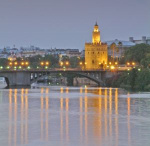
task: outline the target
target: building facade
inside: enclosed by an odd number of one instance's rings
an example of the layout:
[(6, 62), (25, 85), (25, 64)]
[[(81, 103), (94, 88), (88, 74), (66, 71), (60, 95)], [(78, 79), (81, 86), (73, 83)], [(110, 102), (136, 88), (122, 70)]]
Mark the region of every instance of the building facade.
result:
[(85, 61), (86, 69), (100, 69), (102, 67), (106, 66), (108, 62), (108, 54), (107, 45), (106, 43), (102, 43), (101, 41), (99, 28), (97, 24), (97, 22), (94, 27), (94, 28), (92, 36), (92, 43), (85, 43)]
[(118, 47), (118, 51), (115, 50), (114, 53), (114, 57), (117, 59), (121, 59), (119, 58), (124, 57), (124, 53), (126, 49), (127, 50), (130, 46), (131, 47), (135, 45), (135, 43), (129, 41), (125, 41), (116, 39), (115, 40), (105, 41), (106, 44), (107, 42), (108, 48), (108, 55), (109, 57), (113, 57), (113, 52), (111, 48), (111, 46), (114, 42), (116, 46), (117, 49)]
[(150, 46), (150, 37), (143, 36), (142, 39), (136, 40), (132, 37), (129, 37), (129, 41), (134, 43), (137, 44), (142, 44), (140, 43), (149, 44)]

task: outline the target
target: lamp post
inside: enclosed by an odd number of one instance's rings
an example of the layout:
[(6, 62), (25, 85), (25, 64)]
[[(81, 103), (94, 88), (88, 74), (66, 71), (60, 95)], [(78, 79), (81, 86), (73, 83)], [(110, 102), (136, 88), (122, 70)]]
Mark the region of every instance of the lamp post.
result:
[(41, 67), (44, 69), (48, 69), (48, 68), (50, 64), (50, 62), (48, 61), (44, 61), (46, 62), (43, 61), (41, 62), (40, 63)]
[(61, 67), (66, 68), (70, 65), (69, 61), (63, 61), (65, 62), (62, 61), (59, 63)]

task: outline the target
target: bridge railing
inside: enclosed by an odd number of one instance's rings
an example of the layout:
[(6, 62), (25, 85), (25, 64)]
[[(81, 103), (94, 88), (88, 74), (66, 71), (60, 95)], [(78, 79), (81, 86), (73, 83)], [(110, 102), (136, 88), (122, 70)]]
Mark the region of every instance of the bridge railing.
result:
[(42, 68), (35, 69), (31, 68), (23, 68), (19, 69), (19, 68), (16, 69), (12, 68), (8, 68), (10, 69), (4, 68), (0, 69), (0, 71), (14, 71), (12, 72), (17, 71), (128, 71), (132, 69), (132, 67), (116, 67), (118, 68), (110, 69), (112, 68), (100, 69), (88, 69), (74, 68), (64, 68), (66, 69), (62, 68), (46, 68), (48, 69)]

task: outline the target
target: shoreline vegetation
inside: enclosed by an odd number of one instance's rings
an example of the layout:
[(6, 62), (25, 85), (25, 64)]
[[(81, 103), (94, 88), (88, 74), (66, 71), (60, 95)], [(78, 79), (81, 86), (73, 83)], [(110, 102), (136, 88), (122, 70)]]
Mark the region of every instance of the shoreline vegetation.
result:
[(111, 78), (106, 81), (108, 86), (120, 88), (127, 89), (125, 90), (133, 92), (144, 91), (150, 91), (150, 45), (144, 44), (141, 44), (131, 47), (125, 51), (125, 53), (123, 59), (120, 60), (121, 63), (124, 64), (127, 62), (132, 62), (132, 61), (136, 62), (137, 65), (130, 70), (128, 71), (117, 75), (112, 78)]

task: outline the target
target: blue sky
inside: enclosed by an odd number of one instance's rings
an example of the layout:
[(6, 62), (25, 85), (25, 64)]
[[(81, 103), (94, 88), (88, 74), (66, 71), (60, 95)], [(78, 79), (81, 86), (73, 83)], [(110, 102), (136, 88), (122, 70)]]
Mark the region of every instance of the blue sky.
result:
[(15, 44), (17, 47), (34, 45), (43, 48), (49, 48), (53, 47), (60, 48), (78, 48), (82, 50), (84, 47), (84, 43), (91, 41), (91, 38), (93, 27), (96, 21), (98, 22), (101, 33), (101, 37), (102, 41), (112, 40), (115, 39), (128, 40), (129, 37), (132, 36), (136, 39), (141, 39), (142, 36), (150, 36), (150, 0), (0, 0), (0, 48), (7, 46), (12, 46)]

